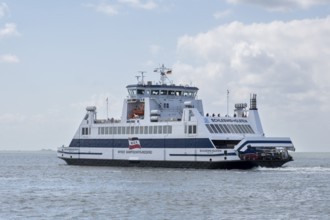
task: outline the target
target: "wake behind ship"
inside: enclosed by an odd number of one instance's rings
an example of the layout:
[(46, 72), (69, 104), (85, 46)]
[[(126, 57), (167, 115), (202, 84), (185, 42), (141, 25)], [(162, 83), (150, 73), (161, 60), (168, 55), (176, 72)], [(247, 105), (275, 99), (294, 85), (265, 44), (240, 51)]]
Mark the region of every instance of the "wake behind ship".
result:
[(190, 168), (203, 168), (248, 169), (256, 166), (269, 167), (279, 167), (293, 159), (288, 152), (295, 150), (290, 138), (279, 137), (281, 138), (265, 137), (258, 112), (256, 94), (250, 95), (250, 107), (245, 103), (236, 103), (233, 115), (224, 115), (204, 114), (202, 100), (197, 99), (198, 87), (178, 85), (168, 82), (167, 75), (173, 71), (163, 65), (154, 71), (160, 73), (160, 82), (155, 84), (150, 81), (145, 83), (143, 73), (137, 83), (127, 86), (128, 96), (123, 102), (122, 114), (120, 119), (98, 119), (95, 105), (86, 108), (87, 112), (69, 146), (57, 148), (58, 157), (64, 160), (69, 165), (131, 166)]

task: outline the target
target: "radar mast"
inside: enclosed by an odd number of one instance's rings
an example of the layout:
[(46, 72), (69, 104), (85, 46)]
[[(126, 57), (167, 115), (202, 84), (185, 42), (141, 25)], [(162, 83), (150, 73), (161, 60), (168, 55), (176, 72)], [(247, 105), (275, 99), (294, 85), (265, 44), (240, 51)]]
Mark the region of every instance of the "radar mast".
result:
[(168, 80), (167, 74), (171, 74), (172, 73), (172, 69), (168, 68), (165, 67), (163, 63), (162, 66), (159, 67), (154, 69), (154, 72), (156, 72), (160, 73), (161, 77), (160, 75), (160, 81), (162, 85), (165, 85), (166, 84), (166, 80)]

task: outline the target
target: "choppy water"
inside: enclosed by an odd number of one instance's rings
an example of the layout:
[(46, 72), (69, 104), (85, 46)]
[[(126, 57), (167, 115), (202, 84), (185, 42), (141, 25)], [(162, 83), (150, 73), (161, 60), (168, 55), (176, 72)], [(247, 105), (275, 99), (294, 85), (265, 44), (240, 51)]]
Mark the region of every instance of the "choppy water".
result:
[(182, 169), (142, 168), (99, 167), (68, 166), (62, 161), (56, 158), (56, 152), (0, 152), (0, 219), (150, 219), (317, 219), (330, 219), (330, 153), (297, 153), (293, 154), (295, 161), (287, 164), (285, 167), (276, 169), (258, 168), (250, 170), (204, 170)]

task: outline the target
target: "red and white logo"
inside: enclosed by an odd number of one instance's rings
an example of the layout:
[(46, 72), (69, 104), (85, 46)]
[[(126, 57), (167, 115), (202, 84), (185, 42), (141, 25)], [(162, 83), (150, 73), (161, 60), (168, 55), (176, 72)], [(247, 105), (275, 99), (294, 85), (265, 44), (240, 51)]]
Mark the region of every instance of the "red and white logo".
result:
[(141, 147), (139, 139), (137, 137), (133, 137), (128, 139), (129, 144), (129, 148), (130, 150), (135, 149), (141, 149)]

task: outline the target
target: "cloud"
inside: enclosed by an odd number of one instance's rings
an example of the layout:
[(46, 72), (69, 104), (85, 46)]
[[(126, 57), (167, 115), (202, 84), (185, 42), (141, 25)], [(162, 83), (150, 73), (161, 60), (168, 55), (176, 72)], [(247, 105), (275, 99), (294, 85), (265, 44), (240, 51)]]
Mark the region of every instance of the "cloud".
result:
[(231, 116), (234, 103), (248, 102), (249, 94), (258, 93), (258, 105), (266, 134), (277, 136), (287, 135), (292, 138), (299, 151), (328, 151), (327, 142), (325, 138), (330, 128), (329, 123), (325, 122), (330, 110), (330, 76), (329, 72), (330, 66), (330, 17), (327, 18), (296, 20), (286, 22), (276, 21), (265, 23), (244, 24), (239, 22), (234, 22), (219, 26), (206, 32), (193, 35), (186, 35), (179, 38), (177, 44), (177, 54), (178, 60), (173, 66), (173, 77), (176, 83), (191, 83), (200, 88), (199, 98), (203, 99), (205, 113), (226, 113), (226, 89), (230, 90), (229, 106)]
[(3, 16), (4, 17), (10, 13), (9, 8), (6, 3), (2, 3), (4, 2), (0, 3), (0, 20)]
[(213, 17), (216, 19), (221, 19), (230, 15), (232, 12), (231, 10), (226, 10), (224, 11), (218, 11), (213, 14)]
[(20, 61), (18, 57), (14, 55), (8, 54), (4, 55), (0, 55), (0, 64), (1, 62), (4, 63), (19, 63)]
[(177, 47), (178, 55), (181, 60), (175, 64), (175, 69), (181, 74), (179, 80), (187, 79), (193, 82), (198, 82), (199, 86), (205, 88), (204, 95), (210, 102), (220, 106), (223, 101), (218, 98), (214, 102), (214, 96), (225, 92), (226, 88), (232, 89), (232, 99), (238, 101), (253, 91), (270, 98), (263, 103), (270, 106), (281, 104), (280, 108), (284, 111), (294, 112), (301, 111), (315, 112), (314, 106), (318, 106), (318, 111), (325, 112), (330, 111), (330, 99), (327, 94), (330, 90), (330, 74), (326, 74), (330, 68), (329, 59), (330, 51), (330, 17), (321, 19), (309, 19), (286, 22), (275, 21), (270, 23), (258, 23), (246, 25), (239, 22), (235, 22), (220, 26), (210, 31), (192, 36), (185, 35), (179, 38)]
[(103, 13), (107, 15), (112, 16), (117, 15), (119, 13), (118, 8), (119, 7), (115, 5), (111, 5), (104, 2), (97, 4), (83, 4), (84, 7), (91, 8), (95, 10), (97, 12)]
[(235, 4), (250, 4), (259, 6), (265, 8), (266, 10), (273, 11), (287, 11), (297, 9), (307, 9), (311, 7), (325, 4), (329, 4), (329, 0), (266, 0), (268, 1), (262, 0), (227, 0), (228, 3)]
[(0, 29), (0, 39), (7, 37), (15, 36), (19, 35), (19, 33), (16, 28), (16, 24), (12, 23), (9, 23), (5, 24), (4, 28)]
[(139, 0), (118, 0), (119, 3), (125, 4), (132, 7), (137, 8), (139, 8), (147, 10), (151, 10), (157, 7), (157, 4), (153, 1), (148, 1), (144, 3)]
[(13, 124), (22, 123), (26, 121), (27, 117), (24, 115), (16, 113), (7, 113), (0, 115), (0, 123), (3, 124)]
[(113, 4), (109, 4), (105, 2), (102, 2), (98, 4), (93, 4), (87, 3), (89, 4), (83, 4), (84, 7), (91, 8), (95, 10), (97, 12), (103, 13), (110, 16), (118, 15), (120, 13), (120, 9), (127, 7), (142, 9), (147, 10), (151, 10), (156, 8), (159, 6), (153, 1), (151, 1), (143, 2), (139, 0), (118, 0), (117, 3)]

